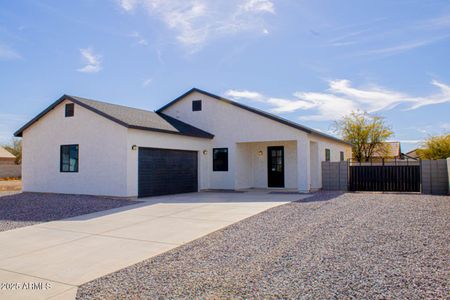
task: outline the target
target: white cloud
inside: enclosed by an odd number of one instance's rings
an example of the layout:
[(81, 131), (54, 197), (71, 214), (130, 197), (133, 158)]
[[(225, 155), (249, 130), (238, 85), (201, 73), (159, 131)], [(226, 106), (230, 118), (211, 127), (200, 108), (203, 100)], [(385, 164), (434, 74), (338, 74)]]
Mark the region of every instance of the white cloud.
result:
[(410, 109), (415, 109), (428, 105), (450, 102), (450, 86), (440, 82), (434, 80), (430, 83), (440, 89), (439, 93), (434, 94), (427, 97), (420, 97), (415, 99), (415, 104), (410, 107)]
[(273, 5), (272, 1), (266, 0), (245, 0), (241, 7), (246, 11), (255, 12), (266, 12), (274, 14), (275, 12), (274, 3)]
[(243, 98), (255, 101), (260, 101), (264, 98), (262, 94), (245, 90), (240, 91), (236, 90), (228, 90), (225, 94), (226, 97), (237, 99)]
[(152, 78), (148, 78), (146, 79), (142, 82), (142, 86), (145, 87), (146, 87), (151, 84), (151, 83), (153, 80)]
[(137, 0), (119, 0), (119, 3), (123, 10), (124, 9), (126, 11), (130, 11), (134, 9), (137, 3)]
[(132, 32), (129, 36), (135, 39), (137, 44), (144, 46), (148, 46), (149, 44), (147, 40), (138, 32)]
[(11, 48), (5, 45), (1, 45), (0, 43), (0, 60), (9, 60), (20, 59), (21, 57), (21, 55), (17, 52)]
[(128, 13), (141, 7), (147, 10), (150, 15), (158, 18), (171, 30), (175, 33), (175, 37), (178, 42), (184, 46), (190, 48), (191, 52), (199, 50), (208, 40), (241, 32), (268, 32), (263, 17), (266, 14), (274, 14), (275, 10), (273, 2), (269, 0), (252, 0), (238, 1), (234, 0), (226, 1), (188, 0), (173, 0), (169, 1), (157, 0), (121, 0), (120, 7)]
[(405, 105), (408, 110), (415, 109), (428, 105), (450, 102), (450, 86), (434, 80), (430, 83), (439, 89), (439, 92), (428, 96), (418, 97), (372, 85), (368, 87), (360, 88), (352, 87), (350, 80), (334, 80), (329, 82), (329, 88), (324, 92), (306, 92), (300, 91), (294, 93), (294, 98), (290, 99), (269, 97), (253, 91), (247, 91), (229, 90), (224, 94), (232, 99), (239, 100), (244, 99), (257, 100), (265, 103), (271, 107), (271, 111), (277, 113), (289, 113), (301, 110), (314, 110), (313, 114), (302, 116), (301, 119), (318, 121), (333, 120), (337, 119), (353, 111), (360, 110), (375, 113), (381, 111), (389, 110), (400, 105)]
[(94, 53), (93, 50), (89, 48), (84, 48), (86, 49), (80, 49), (80, 53), (82, 57), (83, 62), (87, 65), (79, 69), (77, 69), (77, 71), (87, 73), (92, 73), (99, 72), (101, 69), (102, 56)]
[(394, 140), (390, 141), (387, 142), (399, 142), (403, 144), (418, 144), (422, 142), (422, 140)]
[(361, 53), (361, 55), (371, 55), (375, 54), (384, 55), (392, 55), (401, 53), (418, 48), (422, 47), (427, 46), (441, 40), (445, 39), (449, 37), (449, 35), (443, 35), (445, 36), (441, 36), (430, 39), (426, 39), (410, 42), (403, 43), (393, 46), (382, 48), (366, 51), (368, 52)]

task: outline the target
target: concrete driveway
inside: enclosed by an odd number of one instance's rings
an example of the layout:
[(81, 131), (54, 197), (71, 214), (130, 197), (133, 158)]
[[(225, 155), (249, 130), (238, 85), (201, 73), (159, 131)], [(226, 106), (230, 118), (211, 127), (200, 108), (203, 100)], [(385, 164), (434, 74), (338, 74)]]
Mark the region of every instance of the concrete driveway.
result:
[(292, 201), (307, 197), (307, 195), (291, 194), (271, 194), (266, 191), (250, 191), (245, 193), (219, 193), (207, 192), (148, 198), (143, 203), (57, 221), (21, 228), (0, 233), (0, 285), (0, 298), (15, 299), (74, 299), (79, 285), (157, 255), (270, 208)]

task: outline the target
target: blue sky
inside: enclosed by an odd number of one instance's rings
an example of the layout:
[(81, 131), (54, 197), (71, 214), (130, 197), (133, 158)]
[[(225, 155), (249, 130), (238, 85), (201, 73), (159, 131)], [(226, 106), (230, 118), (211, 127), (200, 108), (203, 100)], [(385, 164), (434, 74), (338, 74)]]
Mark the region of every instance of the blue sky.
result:
[(360, 109), (384, 116), (395, 132), (393, 139), (402, 141), (402, 150), (414, 148), (417, 142), (431, 134), (450, 132), (450, 1), (430, 0), (325, 1), (277, 0), (172, 0), (86, 0), (72, 1), (20, 0), (22, 1), (0, 1), (0, 144), (9, 141), (14, 131), (64, 93), (152, 110), (156, 109), (192, 87), (197, 87), (280, 115), (286, 118), (325, 132), (330, 132), (332, 121), (353, 110)]

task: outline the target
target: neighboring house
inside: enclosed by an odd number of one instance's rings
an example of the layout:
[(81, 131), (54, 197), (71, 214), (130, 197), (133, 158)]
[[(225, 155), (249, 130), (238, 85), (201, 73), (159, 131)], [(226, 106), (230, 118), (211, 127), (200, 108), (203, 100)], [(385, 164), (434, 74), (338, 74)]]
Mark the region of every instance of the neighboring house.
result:
[(0, 178), (16, 178), (21, 176), (21, 166), (15, 164), (16, 157), (11, 153), (4, 148), (0, 146)]
[(0, 146), (0, 166), (3, 165), (10, 165), (15, 164), (16, 157), (11, 153), (4, 148)]
[(402, 159), (403, 156), (401, 152), (401, 147), (400, 142), (383, 142), (380, 147), (373, 152), (372, 158), (377, 159), (381, 158), (392, 159)]
[(417, 148), (415, 149), (414, 149), (406, 153), (405, 152), (405, 157), (409, 158), (418, 159), (419, 157), (418, 153), (417, 155), (417, 150), (420, 150)]
[(321, 162), (326, 160), (337, 161), (344, 159), (351, 153), (351, 146), (341, 140), (257, 109), (194, 88), (154, 112), (137, 109), (71, 96), (63, 96), (16, 132), (15, 136), (23, 136), (23, 190), (28, 191), (139, 197), (213, 189), (283, 188), (306, 192), (321, 188)]

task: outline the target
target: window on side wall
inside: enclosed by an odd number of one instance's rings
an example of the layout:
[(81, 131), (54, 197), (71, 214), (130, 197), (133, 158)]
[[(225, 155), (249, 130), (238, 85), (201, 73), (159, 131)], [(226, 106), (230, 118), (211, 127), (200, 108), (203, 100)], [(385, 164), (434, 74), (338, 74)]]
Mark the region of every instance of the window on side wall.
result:
[(228, 171), (228, 148), (214, 148), (213, 151), (213, 171)]
[(193, 100), (192, 103), (192, 111), (201, 111), (202, 109), (202, 101), (200, 100)]
[(325, 161), (330, 161), (331, 153), (330, 149), (325, 149)]
[(69, 104), (65, 104), (65, 117), (73, 117), (74, 115), (74, 104), (72, 103), (67, 103)]
[(345, 156), (343, 151), (340, 151), (340, 161), (345, 161)]
[(60, 172), (78, 172), (79, 149), (79, 145), (61, 145), (60, 150)]

